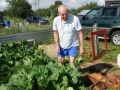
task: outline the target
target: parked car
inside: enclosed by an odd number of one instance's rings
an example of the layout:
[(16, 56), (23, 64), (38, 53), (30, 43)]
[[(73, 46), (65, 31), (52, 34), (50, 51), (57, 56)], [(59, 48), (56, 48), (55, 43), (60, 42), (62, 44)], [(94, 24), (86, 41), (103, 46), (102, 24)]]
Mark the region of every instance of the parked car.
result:
[(49, 20), (46, 19), (40, 16), (28, 16), (26, 19), (26, 23), (27, 21), (30, 25), (32, 23), (36, 24), (34, 23), (38, 24), (40, 21), (40, 24), (45, 25), (45, 24), (49, 24)]
[(120, 6), (106, 6), (108, 7), (103, 7), (95, 8), (91, 10), (85, 15), (80, 19), (81, 24), (83, 28), (83, 31), (87, 31), (91, 32), (93, 30), (93, 26), (96, 22), (98, 25), (98, 30), (100, 30), (105, 29), (107, 33), (107, 38), (109, 38), (113, 44), (118, 45), (120, 45)]

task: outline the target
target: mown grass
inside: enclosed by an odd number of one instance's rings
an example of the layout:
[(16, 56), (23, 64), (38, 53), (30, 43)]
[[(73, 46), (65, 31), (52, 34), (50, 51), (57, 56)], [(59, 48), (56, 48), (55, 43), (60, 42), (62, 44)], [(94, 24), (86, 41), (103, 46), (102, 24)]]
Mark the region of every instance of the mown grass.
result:
[[(119, 53), (120, 55), (120, 46), (113, 45), (110, 41), (106, 44), (108, 44), (108, 50), (107, 54), (106, 54), (101, 58), (103, 61), (110, 62), (117, 62), (117, 57)], [(101, 43), (102, 43), (102, 42), (101, 41)]]
[[(104, 62), (117, 62), (117, 55), (120, 54), (120, 48), (119, 50), (120, 46), (113, 45), (110, 41), (109, 39), (107, 42), (108, 52), (101, 58), (98, 60), (102, 60)], [(92, 58), (92, 51), (91, 47), (90, 40), (85, 40), (85, 55), (83, 56), (82, 57), (84, 61), (85, 62), (89, 62), (93, 61)], [(99, 40), (99, 52), (103, 52), (105, 50), (104, 47), (104, 41), (103, 40)]]

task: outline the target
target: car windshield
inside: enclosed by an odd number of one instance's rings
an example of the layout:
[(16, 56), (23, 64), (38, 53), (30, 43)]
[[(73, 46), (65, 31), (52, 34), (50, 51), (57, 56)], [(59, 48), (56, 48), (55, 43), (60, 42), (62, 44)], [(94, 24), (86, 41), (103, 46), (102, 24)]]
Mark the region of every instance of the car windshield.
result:
[(44, 18), (39, 16), (37, 16), (37, 19), (42, 20), (44, 20)]

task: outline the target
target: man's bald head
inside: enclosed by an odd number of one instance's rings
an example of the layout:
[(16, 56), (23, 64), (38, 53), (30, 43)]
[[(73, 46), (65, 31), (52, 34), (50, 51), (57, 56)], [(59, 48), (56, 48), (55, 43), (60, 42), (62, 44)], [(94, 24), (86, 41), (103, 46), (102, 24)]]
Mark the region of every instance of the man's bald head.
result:
[(62, 20), (66, 21), (68, 18), (68, 7), (67, 9), (66, 5), (60, 5), (58, 8), (58, 12), (61, 17)]
[(58, 11), (59, 13), (64, 12), (68, 12), (68, 10), (66, 6), (67, 5), (61, 5), (58, 7)]

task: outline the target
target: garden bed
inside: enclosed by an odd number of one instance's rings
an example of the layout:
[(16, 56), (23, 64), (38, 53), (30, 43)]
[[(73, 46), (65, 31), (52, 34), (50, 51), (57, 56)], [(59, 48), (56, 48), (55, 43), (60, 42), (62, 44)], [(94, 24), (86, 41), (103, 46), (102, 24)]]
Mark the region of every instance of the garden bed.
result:
[[(44, 50), (38, 49), (38, 45), (35, 43), (29, 43), (25, 40), (22, 40), (18, 42), (9, 42), (2, 44), (0, 44), (0, 67), (1, 65), (0, 74), (1, 78), (0, 79), (0, 90), (46, 90), (87, 90), (92, 89), (97, 87), (97, 90), (101, 90), (99, 88), (99, 85), (103, 85), (105, 89), (106, 88), (114, 88), (119, 88), (119, 86), (117, 86), (113, 87), (105, 84), (105, 85), (102, 83), (106, 83), (102, 78), (103, 76), (108, 76), (107, 73), (110, 69), (114, 68), (114, 65), (109, 64), (100, 62), (98, 61), (99, 62), (94, 61), (94, 62), (95, 63), (91, 62), (92, 64), (85, 63), (81, 65), (80, 66), (81, 62), (78, 60), (75, 61), (75, 65), (69, 64), (69, 60), (68, 58), (64, 58), (66, 59), (64, 65), (60, 65), (57, 61), (57, 58), (49, 58), (46, 54), (45, 56)], [(117, 78), (109, 75), (109, 79), (111, 76), (111, 80), (118, 80), (118, 77)], [(104, 73), (96, 68), (98, 68), (98, 67), (104, 71), (106, 71)], [(53, 52), (53, 48), (49, 51)], [(98, 76), (98, 74), (100, 78), (94, 78)], [(104, 67), (100, 67), (99, 65), (105, 66)], [(108, 79), (108, 81), (106, 80), (107, 82), (111, 83)], [(99, 83), (97, 83), (97, 79)], [(106, 67), (107, 65), (107, 68), (104, 68)], [(118, 82), (116, 84), (120, 82), (118, 81)], [(118, 75), (113, 75), (116, 76)], [(98, 86), (94, 86), (97, 85), (98, 85)]]

